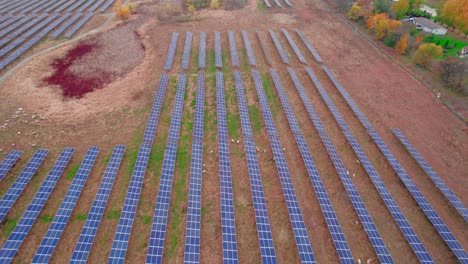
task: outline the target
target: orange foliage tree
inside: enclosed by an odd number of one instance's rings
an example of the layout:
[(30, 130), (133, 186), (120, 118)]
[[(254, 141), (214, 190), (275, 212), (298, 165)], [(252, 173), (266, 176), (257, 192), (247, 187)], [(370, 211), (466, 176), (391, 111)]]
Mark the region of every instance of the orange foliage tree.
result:
[(368, 28), (374, 31), (375, 36), (379, 39), (383, 39), (388, 33), (392, 33), (401, 26), (402, 26), (402, 22), (396, 20), (390, 19), (389, 18), (387, 14), (383, 13), (379, 13), (369, 17), (366, 21), (366, 24)]
[(399, 18), (403, 17), (407, 12), (409, 9), (409, 0), (400, 0), (398, 1), (393, 3), (391, 7), (391, 8), (395, 13), (396, 17)]
[(453, 28), (457, 28), (466, 35), (468, 35), (468, 0), (447, 0), (442, 3), (443, 5), (441, 9), (441, 15), (440, 13), (441, 20), (449, 26)]
[(409, 34), (407, 33), (403, 35), (398, 42), (395, 48), (397, 53), (400, 55), (405, 54), (408, 44)]
[(427, 67), (432, 61), (435, 57), (440, 57), (443, 53), (443, 48), (440, 46), (436, 45), (432, 43), (424, 43), (426, 44), (421, 44), (418, 49), (415, 53), (413, 58), (413, 62), (423, 67)]

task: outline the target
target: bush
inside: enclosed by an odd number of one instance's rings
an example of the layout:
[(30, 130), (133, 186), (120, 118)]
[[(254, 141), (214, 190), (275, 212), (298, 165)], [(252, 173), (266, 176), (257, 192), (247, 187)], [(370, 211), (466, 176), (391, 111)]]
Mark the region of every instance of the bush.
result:
[(218, 0), (211, 0), (210, 4), (210, 8), (213, 9), (218, 9), (220, 6), (220, 1)]
[(200, 9), (207, 8), (208, 6), (208, 0), (193, 0), (192, 3), (194, 7), (198, 10)]
[(130, 7), (128, 5), (124, 6), (122, 5), (118, 5), (120, 6), (116, 6), (115, 10), (117, 17), (119, 17), (121, 19), (128, 19), (130, 16), (132, 11)]
[(243, 8), (245, 4), (245, 0), (225, 0), (223, 3), (224, 9), (228, 10), (232, 10), (241, 9)]
[(384, 39), (384, 44), (389, 47), (395, 47), (396, 44), (399, 38), (396, 34), (391, 34), (387, 35)]

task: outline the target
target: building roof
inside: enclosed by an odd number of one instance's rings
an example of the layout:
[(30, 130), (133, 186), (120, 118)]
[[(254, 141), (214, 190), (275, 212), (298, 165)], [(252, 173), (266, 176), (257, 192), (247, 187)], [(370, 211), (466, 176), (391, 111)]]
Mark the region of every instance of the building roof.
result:
[(435, 23), (432, 21), (424, 17), (416, 17), (415, 19), (415, 23), (421, 24), (423, 26), (431, 30), (435, 30), (441, 28), (443, 28), (444, 27), (440, 25)]

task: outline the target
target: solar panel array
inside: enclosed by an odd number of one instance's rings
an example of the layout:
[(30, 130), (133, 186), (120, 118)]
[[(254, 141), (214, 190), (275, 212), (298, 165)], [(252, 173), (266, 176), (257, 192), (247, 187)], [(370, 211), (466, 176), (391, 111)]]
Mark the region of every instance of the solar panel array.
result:
[(234, 74), (239, 109), (246, 156), (248, 168), (254, 210), (257, 229), (257, 235), (259, 240), (260, 252), (262, 260), (262, 263), (277, 263), (276, 255), (272, 236), (270, 223), (266, 205), (265, 195), (263, 189), (261, 178), (260, 170), (256, 153), (256, 148), (252, 132), (244, 88), (241, 75), (239, 71), (235, 71)]
[(200, 69), (204, 69), (206, 66), (206, 32), (202, 32), (201, 31), (200, 36), (199, 55), (198, 66)]
[(298, 58), (301, 63), (307, 64), (307, 62), (305, 58), (302, 54), (300, 50), (297, 46), (293, 39), (292, 38), (289, 34), (287, 30), (283, 29), (281, 29), (281, 30), (283, 34), (286, 38), (289, 44), (292, 48)]
[(4, 220), (9, 211), (23, 191), (46, 157), (49, 151), (44, 149), (39, 149), (33, 156), (23, 170), (15, 180), (15, 181), (8, 190), (5, 194), (0, 201), (0, 224)]
[(24, 152), (17, 150), (13, 150), (15, 151), (11, 151), (0, 164), (0, 181), (3, 179), (8, 172), (13, 166), (17, 161), (23, 153)]
[(204, 123), (205, 86), (206, 88), (204, 73), (198, 73), (196, 99), (194, 124), (192, 150), (188, 199), (187, 218), (185, 240), (184, 263), (200, 263), (200, 235), (201, 213), (202, 185), (203, 161), (203, 145)]
[(269, 8), (273, 7), (272, 6), (268, 0), (264, 0), (265, 5)]
[(64, 170), (75, 150), (71, 148), (65, 148), (62, 152), (31, 202), (4, 244), (3, 245), (0, 251), (0, 262), (5, 264), (11, 262), (36, 220), (42, 210), (57, 182)]
[(12, 17), (3, 22), (0, 23), (0, 29), (1, 29), (8, 26), (22, 18), (21, 16), (14, 16), (16, 17)]
[(186, 70), (189, 69), (190, 59), (191, 50), (192, 40), (193, 35), (192, 32), (187, 32), (185, 41), (183, 54), (182, 59), (182, 69)]
[(237, 242), (234, 209), (230, 159), (229, 145), (227, 128), (226, 111), (224, 88), (224, 82), (223, 73), (216, 71), (216, 95), (217, 115), (218, 137), (219, 174), (220, 178), (221, 213), (222, 240), (223, 248), (223, 263), (238, 263)]
[(108, 8), (114, 3), (114, 0), (109, 0), (101, 7), (100, 11), (101, 13), (103, 12)]
[(166, 231), (167, 221), (171, 195), (173, 176), (175, 168), (177, 149), (177, 145), (180, 132), (180, 128), (184, 103), (184, 99), (187, 82), (187, 75), (184, 73), (180, 75), (178, 84), (173, 113), (169, 130), (168, 140), (166, 146), (160, 179), (159, 188), (157, 196), (156, 205), (154, 212), (152, 227), (148, 247), (148, 251), (146, 259), (146, 263), (161, 263), (163, 254), (164, 243)]
[(140, 195), (145, 174), (151, 150), (151, 144), (142, 143), (139, 150), (126, 196), (114, 239), (108, 261), (108, 263), (122, 263), (125, 261), (125, 257), (132, 228), (137, 208)]
[(87, 219), (81, 231), (79, 238), (72, 255), (70, 263), (86, 263), (88, 257), (103, 215), (114, 183), (115, 178), (119, 169), (125, 150), (125, 146), (121, 145), (116, 145), (112, 153), (100, 185), (88, 214)]
[(288, 0), (284, 0), (286, 4), (290, 7), (293, 7), (292, 3)]
[(300, 258), (302, 263), (315, 263), (315, 259), (308, 235), (303, 218), (302, 214), (290, 176), (289, 170), (287, 166), (281, 145), (278, 136), (271, 112), (268, 104), (259, 72), (255, 70), (252, 70), (252, 75), (260, 104), (262, 113), (266, 126), (274, 156), (275, 164), (277, 168), (282, 188), (294, 234)]
[(172, 69), (173, 62), (175, 53), (177, 48), (177, 45), (179, 34), (178, 32), (174, 32), (172, 36), (172, 37), (169, 48), (166, 61), (163, 69), (168, 71)]
[(266, 50), (266, 45), (264, 43), (263, 39), (262, 39), (260, 31), (256, 30), (256, 33), (260, 44), (263, 52), (267, 61), (270, 66), (272, 65), (271, 59), (267, 49)]
[(22, 18), (22, 19), (11, 25), (6, 28), (2, 28), (2, 30), (0, 32), (0, 37), (2, 37), (7, 34), (16, 29), (20, 26), (27, 22), (31, 20), (32, 17), (30, 16), (26, 16)]
[(468, 210), (463, 204), (457, 196), (453, 193), (432, 168), (419, 153), (416, 149), (399, 129), (393, 128), (392, 130), (395, 135), (400, 141), (408, 151), (411, 155), (414, 158), (427, 174), (449, 201), (463, 217), (465, 221), (468, 221)]
[(285, 64), (289, 64), (289, 60), (288, 57), (285, 52), (279, 40), (273, 30), (270, 29), (269, 32), (270, 35), (279, 54), (282, 60)]
[(68, 28), (77, 20), (79, 19), (82, 14), (83, 13), (77, 13), (72, 17), (65, 23), (50, 35), (52, 38), (56, 38), (60, 35)]
[(323, 63), (323, 61), (322, 59), (311, 43), (309, 41), (303, 34), (299, 29), (295, 29), (295, 31), (297, 34), (301, 39), (306, 47), (313, 56), (317, 62), (322, 63)]
[(48, 263), (68, 221), (82, 190), (99, 152), (99, 147), (90, 147), (87, 152), (70, 186), (68, 191), (63, 200), (55, 216), (34, 257), (32, 263)]
[(91, 8), (87, 11), (92, 12), (93, 12), (102, 5), (103, 2), (104, 4), (105, 0), (98, 0), (98, 2), (97, 0), (93, 6), (91, 6)]
[(169, 80), (169, 75), (164, 73), (161, 77), (160, 81), (155, 97), (152, 107), (144, 134), (143, 139), (143, 143), (153, 144), (153, 142), (159, 120), (160, 115)]
[(282, 7), (281, 2), (280, 4), (279, 0), (274, 0), (274, 1), (276, 5), (276, 6), (281, 7)]
[(378, 147), (399, 177), (405, 185), (424, 213), (430, 221), (451, 250), (461, 263), (468, 263), (468, 257), (465, 251), (458, 241), (434, 209), (411, 179), (394, 155), (390, 150), (383, 140), (375, 130), (369, 128), (368, 132)]
[(213, 34), (215, 34), (215, 64), (216, 68), (222, 68), (222, 54), (221, 43), (220, 32), (217, 31)]
[(246, 50), (249, 63), (252, 66), (256, 66), (256, 62), (253, 50), (250, 43), (247, 32), (243, 30), (242, 33), (244, 43)]
[(91, 18), (94, 14), (95, 13), (89, 12), (85, 15), (85, 16), (74, 25), (70, 30), (65, 33), (64, 37), (69, 38), (70, 38)]
[(229, 30), (228, 33), (229, 42), (230, 46), (230, 50), (232, 65), (234, 67), (239, 67), (239, 61), (237, 51), (234, 32)]

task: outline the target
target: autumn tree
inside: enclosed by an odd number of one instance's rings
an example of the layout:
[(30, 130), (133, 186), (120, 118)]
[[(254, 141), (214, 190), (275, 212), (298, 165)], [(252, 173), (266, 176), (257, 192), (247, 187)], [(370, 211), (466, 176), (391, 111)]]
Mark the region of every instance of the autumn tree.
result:
[(398, 20), (390, 19), (388, 25), (388, 31), (392, 33), (394, 32), (402, 26), (403, 24), (402, 22)]
[(390, 9), (391, 4), (390, 4), (389, 0), (374, 0), (373, 5), (374, 5), (374, 9), (375, 13), (388, 13), (388, 12)]
[(402, 0), (395, 2), (391, 5), (391, 9), (394, 11), (397, 18), (401, 18), (408, 12), (409, 8), (409, 0)]
[(360, 18), (360, 11), (361, 7), (356, 4), (354, 4), (351, 8), (348, 13), (348, 18), (352, 20), (356, 20)]
[(418, 49), (414, 55), (413, 60), (414, 63), (419, 65), (423, 67), (427, 67), (432, 61), (435, 57), (440, 57), (443, 53), (443, 48), (439, 46), (432, 43), (428, 43), (424, 44), (421, 44)]
[(353, 6), (350, 9), (348, 13), (348, 18), (353, 19), (351, 20), (356, 20), (362, 17), (366, 18), (372, 15), (373, 11), (372, 1), (370, 0), (357, 0)]
[(442, 5), (440, 15), (441, 21), (448, 25), (450, 27), (458, 29), (466, 35), (468, 34), (468, 0), (446, 0), (440, 4)]
[(386, 35), (388, 31), (389, 25), (389, 19), (379, 19), (375, 25), (374, 30), (375, 35), (377, 39), (383, 39)]
[(450, 57), (446, 59), (441, 61), (440, 62), (440, 72), (441, 78), (445, 86), (450, 89), (456, 92), (463, 92), (464, 73), (466, 65), (464, 61), (457, 60), (455, 57)]
[(405, 54), (408, 44), (409, 34), (407, 33), (403, 35), (398, 42), (395, 49), (396, 49), (396, 52), (400, 55)]

